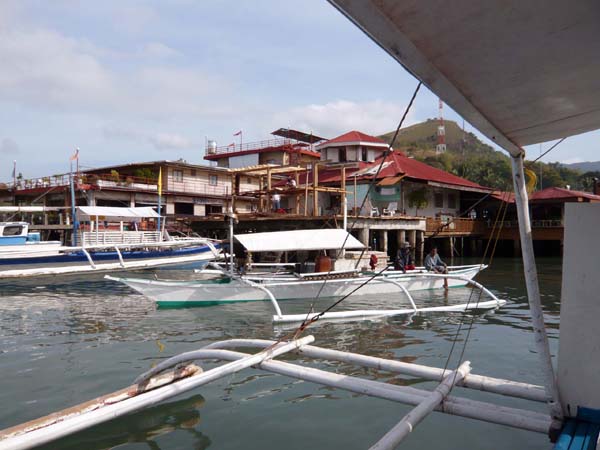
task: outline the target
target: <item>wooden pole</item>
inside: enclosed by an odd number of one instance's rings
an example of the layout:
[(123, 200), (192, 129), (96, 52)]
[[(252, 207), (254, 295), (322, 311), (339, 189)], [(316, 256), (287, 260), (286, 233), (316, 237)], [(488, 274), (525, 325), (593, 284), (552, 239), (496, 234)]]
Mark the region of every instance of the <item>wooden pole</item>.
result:
[(523, 155), (511, 156), (515, 199), (518, 218), (526, 285), (532, 320), (532, 327), (534, 331), (534, 339), (541, 366), (548, 406), (551, 414), (556, 421), (561, 421), (563, 416), (563, 409), (561, 404), (554, 372), (545, 325), (534, 253), (528, 204), (528, 196), (526, 188), (523, 163)]
[(439, 405), (445, 400), (456, 383), (462, 381), (469, 373), (471, 369), (469, 361), (464, 361), (457, 370), (447, 375), (444, 379), (429, 396), (425, 398), (396, 425), (371, 448), (371, 450), (392, 450), (398, 446), (414, 429), (417, 425)]
[(318, 194), (317, 190), (318, 184), (318, 163), (314, 163), (313, 190), (313, 215), (315, 218), (318, 214)]
[(267, 199), (266, 212), (272, 211), (271, 210), (271, 169), (267, 169)]
[[(341, 187), (342, 191), (341, 196), (341, 208), (346, 208), (347, 203), (346, 202), (346, 167), (342, 167), (341, 170)], [(345, 212), (341, 211), (343, 214), (345, 214)]]
[(307, 216), (308, 214), (308, 171), (306, 172), (305, 183), (304, 203), (304, 216)]
[(355, 217), (358, 217), (359, 213), (357, 209), (357, 178), (358, 177), (354, 176), (354, 207)]
[(295, 171), (295, 179), (296, 183), (295, 190), (295, 214), (299, 216), (300, 210), (300, 196), (298, 193), (300, 176), (299, 175), (299, 171)]

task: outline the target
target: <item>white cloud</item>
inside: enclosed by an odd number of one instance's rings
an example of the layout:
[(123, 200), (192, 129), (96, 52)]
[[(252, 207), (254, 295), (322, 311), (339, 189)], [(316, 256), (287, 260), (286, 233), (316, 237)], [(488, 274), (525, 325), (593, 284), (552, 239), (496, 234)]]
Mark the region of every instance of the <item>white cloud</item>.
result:
[(161, 150), (184, 149), (188, 149), (192, 147), (192, 142), (188, 139), (180, 135), (176, 134), (159, 133), (155, 135), (150, 137), (150, 141), (157, 149)]
[(566, 164), (571, 164), (585, 162), (584, 158), (576, 157), (575, 158), (571, 158), (561, 161), (561, 163)]
[[(10, 102), (36, 109), (45, 108), (55, 112), (98, 113), (123, 113), (152, 118), (170, 117), (175, 114), (186, 114), (207, 117), (223, 116), (231, 113), (232, 109), (223, 105), (217, 95), (225, 98), (233, 95), (233, 90), (227, 81), (210, 75), (199, 69), (152, 66), (137, 63), (133, 69), (118, 68), (110, 62), (115, 59), (123, 59), (128, 56), (109, 49), (96, 46), (87, 40), (69, 38), (55, 31), (42, 29), (30, 30), (0, 29), (0, 59), (2, 66), (0, 73), (0, 102)], [(163, 44), (153, 43), (146, 46), (146, 51), (164, 57), (178, 53)]]
[(176, 133), (167, 133), (163, 132), (155, 133), (148, 133), (139, 129), (108, 125), (102, 128), (102, 133), (105, 138), (109, 140), (136, 141), (135, 142), (151, 144), (156, 150), (178, 150), (189, 149), (195, 146), (190, 139)]
[[(395, 129), (405, 109), (405, 105), (392, 103), (379, 100), (360, 103), (346, 100), (338, 100), (324, 104), (313, 104), (293, 109), (287, 112), (276, 115), (273, 122), (274, 126), (288, 125), (293, 128), (314, 133), (329, 138), (333, 137), (351, 130), (356, 130), (375, 135), (386, 133)], [(410, 112), (403, 126), (415, 123)]]
[(17, 143), (17, 142), (10, 138), (3, 138), (0, 142), (0, 154), (5, 154), (9, 156), (19, 153), (19, 147)]
[(142, 55), (149, 58), (164, 59), (180, 56), (182, 55), (182, 53), (164, 44), (157, 42), (152, 42), (145, 45), (142, 51)]

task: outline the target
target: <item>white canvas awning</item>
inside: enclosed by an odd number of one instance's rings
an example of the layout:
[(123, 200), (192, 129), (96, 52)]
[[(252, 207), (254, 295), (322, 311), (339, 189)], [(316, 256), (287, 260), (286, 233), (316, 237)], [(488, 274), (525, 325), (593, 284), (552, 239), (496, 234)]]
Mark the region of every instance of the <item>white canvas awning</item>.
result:
[(600, 3), (596, 0), (583, 0), (572, 2), (561, 0), (458, 0), (451, 2), (436, 0), (329, 0), (370, 37), (456, 111), (488, 137), (513, 154), (519, 154), (522, 146), (548, 141), (600, 128)]
[(343, 244), (345, 249), (360, 249), (364, 248), (363, 244), (343, 229), (308, 229), (304, 230), (242, 234), (235, 235), (235, 237), (248, 251), (255, 252), (278, 251), (299, 251), (341, 249)]
[(95, 220), (95, 216), (101, 218), (100, 220), (113, 221), (136, 221), (143, 218), (158, 218), (159, 216), (157, 212), (151, 207), (113, 207), (91, 206), (83, 206), (77, 208), (77, 216), (79, 220)]
[(0, 206), (0, 213), (4, 212), (27, 213), (43, 212), (56, 211), (66, 209), (65, 207), (56, 207), (34, 206)]

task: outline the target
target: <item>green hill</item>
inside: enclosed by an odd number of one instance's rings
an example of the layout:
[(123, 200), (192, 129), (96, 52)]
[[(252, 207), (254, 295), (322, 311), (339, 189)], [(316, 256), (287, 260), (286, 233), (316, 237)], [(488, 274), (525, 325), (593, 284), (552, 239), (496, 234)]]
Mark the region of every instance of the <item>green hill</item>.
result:
[[(396, 148), (405, 150), (411, 153), (415, 153), (419, 150), (426, 151), (434, 151), (437, 143), (437, 129), (439, 122), (437, 119), (428, 119), (426, 121), (401, 129), (395, 144)], [(448, 151), (454, 153), (481, 153), (479, 152), (487, 153), (496, 152), (492, 147), (482, 142), (472, 133), (463, 131), (455, 121), (445, 120), (445, 140)], [(394, 131), (378, 136), (390, 144), (393, 137)]]
[[(420, 161), (488, 187), (505, 190), (512, 190), (512, 181), (509, 157), (504, 153), (481, 141), (474, 133), (464, 132), (456, 122), (445, 120), (445, 131), (447, 151), (437, 156), (435, 149), (437, 142), (437, 128), (439, 123), (437, 119), (428, 120), (402, 129), (394, 145), (395, 148)], [(539, 175), (541, 171), (542, 182), (538, 184), (537, 189), (543, 189), (549, 187), (570, 185), (573, 189), (590, 190), (592, 176), (600, 176), (600, 172), (588, 172), (584, 174), (557, 163), (536, 163), (528, 165)], [(393, 131), (378, 137), (390, 143), (394, 135)]]

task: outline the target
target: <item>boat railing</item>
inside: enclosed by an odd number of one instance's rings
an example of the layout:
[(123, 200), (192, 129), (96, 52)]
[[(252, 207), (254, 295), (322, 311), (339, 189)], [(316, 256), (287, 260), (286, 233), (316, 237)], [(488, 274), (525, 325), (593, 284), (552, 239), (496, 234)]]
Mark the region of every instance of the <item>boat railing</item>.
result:
[(98, 231), (100, 232), (91, 231), (91, 232), (82, 232), (82, 243), (84, 247), (100, 245), (142, 244), (153, 244), (161, 242), (161, 233), (158, 231)]
[(326, 313), (315, 312), (299, 314), (281, 314), (280, 309), (276, 308), (276, 315), (272, 316), (273, 323), (296, 323), (310, 321), (316, 316), (324, 320), (363, 320), (378, 317), (387, 317), (435, 312), (462, 312), (470, 310), (483, 309), (495, 309), (507, 303), (499, 298), (481, 284), (463, 275), (439, 274), (430, 272), (414, 274), (413, 277), (434, 280), (439, 278), (444, 279), (451, 279), (463, 281), (467, 285), (480, 290), (492, 299), (488, 301), (480, 301), (480, 299), (466, 303), (450, 305), (427, 307), (421, 308), (417, 307), (411, 295), (408, 291), (402, 284), (397, 282), (392, 278), (387, 278), (383, 274), (375, 278), (371, 283), (390, 283), (396, 286), (407, 298), (411, 306), (410, 308), (379, 310), (375, 309), (369, 310), (360, 310), (325, 312)]

